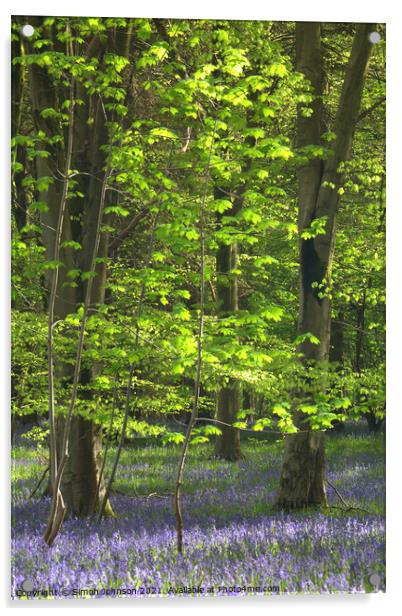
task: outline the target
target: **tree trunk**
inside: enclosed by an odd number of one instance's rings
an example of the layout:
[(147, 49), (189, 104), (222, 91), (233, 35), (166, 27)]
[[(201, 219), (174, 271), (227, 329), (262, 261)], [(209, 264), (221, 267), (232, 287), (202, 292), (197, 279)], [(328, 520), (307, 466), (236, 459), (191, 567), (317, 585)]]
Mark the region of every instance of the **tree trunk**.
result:
[(326, 497), (324, 483), (325, 476), (324, 461), (324, 434), (317, 431), (309, 431), (299, 434), (289, 435), (286, 439), (285, 452), (281, 472), (281, 489), (279, 503), (283, 508), (288, 509), (300, 508), (313, 505), (321, 505), (326, 503)]
[[(67, 273), (71, 268), (89, 272), (95, 242), (102, 187), (99, 177), (105, 173), (106, 155), (104, 150), (108, 137), (104, 107), (98, 95), (88, 95), (84, 87), (76, 82), (76, 97), (82, 100), (84, 104), (76, 106), (73, 139), (72, 168), (79, 170), (78, 187), (84, 198), (69, 198), (62, 234), (62, 241), (73, 240), (82, 245), (81, 255), (76, 255), (71, 248), (62, 248), (60, 255), (64, 266), (60, 268), (55, 306), (55, 320), (64, 319), (68, 314), (76, 311), (84, 300), (86, 283), (73, 287)], [(68, 512), (73, 515), (88, 516), (98, 509), (105, 492), (103, 477), (98, 492), (101, 463), (102, 429), (96, 422), (72, 415), (69, 443), (69, 456), (62, 479), (61, 490)], [(58, 109), (58, 100), (65, 98), (65, 93), (54, 84), (47, 70), (32, 63), (29, 67), (29, 76), (33, 118), (37, 130), (43, 131), (46, 136), (53, 137), (60, 133), (60, 127), (52, 119), (41, 115), (42, 109), (53, 108)], [(61, 182), (55, 181), (40, 193), (40, 199), (47, 204), (48, 210), (41, 215), (44, 228), (43, 238), (47, 259), (51, 260), (54, 253), (54, 233), (59, 215)], [(45, 144), (44, 149), (51, 149), (49, 158), (37, 158), (37, 177), (58, 177), (58, 170), (64, 169), (65, 147), (56, 145), (51, 148)], [(97, 265), (91, 295), (91, 307), (104, 303), (106, 264), (100, 261)], [(67, 398), (72, 377), (72, 368), (55, 359), (55, 374), (61, 384), (65, 386)], [(111, 33), (113, 51), (120, 52), (120, 43), (124, 41), (124, 52), (128, 53), (131, 30), (129, 34), (122, 32)], [(88, 56), (97, 55), (101, 58), (104, 52), (104, 44), (95, 36), (87, 48)], [(58, 457), (60, 462), (65, 420), (59, 418), (57, 425)], [(97, 257), (108, 257), (108, 236), (105, 232), (101, 238)], [(81, 381), (87, 382), (96, 375), (96, 366), (89, 370), (82, 370)], [(34, 27), (43, 26), (43, 17), (30, 17), (29, 21)], [(24, 43), (28, 53), (36, 53), (27, 39)], [(112, 513), (109, 503), (105, 513)], [(48, 38), (52, 40), (52, 32), (48, 31)], [(55, 40), (55, 49), (59, 43)]]
[(379, 433), (382, 426), (384, 420), (380, 418), (377, 418), (374, 411), (370, 411), (364, 414), (367, 422), (368, 430), (374, 434), (375, 434)]
[[(84, 517), (92, 515), (98, 511), (105, 492), (105, 486), (102, 480), (98, 495), (97, 490), (102, 460), (102, 430), (100, 426), (79, 416), (72, 417), (70, 432), (70, 442), (69, 449), (70, 457), (62, 477), (61, 491), (70, 515)], [(64, 421), (60, 418), (57, 424), (58, 448), (60, 457), (64, 427)], [(106, 514), (113, 514), (110, 504), (107, 505)]]
[[(238, 250), (237, 243), (231, 244), (221, 244), (218, 249), (216, 258), (217, 284), (218, 318), (224, 318), (238, 311), (238, 288), (237, 275), (231, 272), (238, 267)], [(241, 384), (230, 378), (228, 383), (219, 391), (217, 399), (217, 419), (222, 422), (231, 424), (237, 420), (237, 414), (241, 407)], [(215, 455), (220, 458), (232, 461), (244, 458), (240, 448), (240, 434), (238, 429), (222, 425), (217, 425), (223, 433), (216, 438), (215, 449)], [(228, 213), (234, 216), (242, 206), (242, 197), (235, 197), (232, 208)], [(218, 188), (214, 188), (215, 199), (227, 198), (227, 194)], [(222, 217), (218, 215), (218, 223)]]
[[(217, 418), (221, 421), (227, 423), (234, 423), (237, 419), (237, 415), (241, 406), (241, 390), (240, 383), (234, 380), (230, 380), (228, 386), (222, 388), (218, 393), (217, 406)], [(230, 461), (234, 461), (245, 458), (240, 447), (240, 433), (238, 429), (222, 425), (217, 425), (223, 433), (217, 437), (215, 447), (215, 455), (220, 458)]]
[[(335, 244), (335, 232), (336, 212), (339, 200), (339, 190), (342, 178), (338, 165), (349, 158), (360, 106), (365, 76), (371, 52), (371, 44), (368, 37), (373, 28), (372, 24), (360, 24), (357, 28), (343, 86), (334, 127), (336, 138), (332, 154), (325, 163), (313, 159), (299, 170), (299, 233), (310, 226), (314, 219), (326, 217), (325, 233), (309, 239), (300, 239), (300, 277), (299, 334), (310, 333), (320, 340), (319, 344), (314, 344), (308, 339), (302, 342), (299, 349), (307, 363), (328, 361), (331, 325), (330, 314), (331, 308), (330, 299), (320, 285), (326, 286), (330, 280)], [(277, 502), (278, 506), (285, 509), (320, 504), (326, 506), (324, 478), (325, 450), (324, 433), (307, 431), (287, 437)], [(319, 23), (296, 23), (296, 68), (310, 80), (316, 97), (312, 115), (306, 119), (299, 113), (298, 120), (298, 146), (302, 147), (310, 144), (319, 145), (323, 130), (322, 115), (323, 69), (321, 45), (321, 27)], [(308, 430), (308, 426), (301, 416), (297, 415), (294, 422), (300, 430)]]
[[(338, 319), (331, 323), (331, 335), (330, 340), (329, 361), (337, 365), (336, 369), (338, 370), (343, 367), (344, 350), (344, 336), (342, 319), (343, 321), (343, 314), (339, 312)], [(333, 427), (336, 432), (343, 432), (345, 427), (344, 421), (337, 420), (333, 422)]]

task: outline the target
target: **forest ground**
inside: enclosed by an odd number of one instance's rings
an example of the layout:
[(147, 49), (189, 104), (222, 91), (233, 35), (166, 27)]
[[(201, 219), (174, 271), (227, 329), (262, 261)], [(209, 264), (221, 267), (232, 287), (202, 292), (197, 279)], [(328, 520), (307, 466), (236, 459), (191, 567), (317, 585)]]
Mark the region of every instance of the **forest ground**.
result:
[(327, 487), (330, 508), (287, 514), (275, 511), (274, 506), (283, 448), (283, 440), (249, 438), (241, 443), (247, 459), (236, 464), (213, 459), (211, 445), (196, 445), (191, 449), (184, 480), (183, 505), (185, 528), (183, 557), (178, 556), (175, 547), (175, 525), (172, 496), (179, 448), (171, 445), (167, 447), (150, 444), (126, 448), (122, 456), (111, 501), (117, 517), (98, 524), (93, 520), (67, 519), (53, 548), (47, 548), (42, 538), (49, 506), (49, 498), (28, 498), (46, 466), (33, 443), (19, 444), (13, 448), (13, 551), (12, 558), (13, 596), (33, 596), (19, 591), (27, 579), (35, 590), (50, 591), (55, 597), (104, 596), (107, 588), (124, 597), (151, 594), (201, 594), (228, 594), (260, 594), (303, 592), (372, 592), (385, 590), (385, 444), (383, 435), (374, 436), (356, 431), (339, 435), (331, 434), (327, 439), (327, 478), (337, 489), (348, 506), (362, 509), (341, 510), (344, 506), (332, 487)]

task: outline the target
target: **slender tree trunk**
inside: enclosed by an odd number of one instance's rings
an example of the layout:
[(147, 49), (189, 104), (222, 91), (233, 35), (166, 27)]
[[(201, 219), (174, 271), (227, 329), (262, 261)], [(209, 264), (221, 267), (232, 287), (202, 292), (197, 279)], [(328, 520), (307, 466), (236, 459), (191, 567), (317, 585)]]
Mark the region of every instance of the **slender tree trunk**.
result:
[[(17, 144), (14, 148), (13, 162), (22, 167), (12, 171), (12, 184), (11, 188), (12, 200), (12, 206), (16, 225), (18, 230), (24, 227), (27, 221), (27, 210), (28, 204), (26, 192), (22, 182), (26, 174), (26, 167), (28, 163), (26, 155), (26, 149)], [(24, 76), (23, 67), (18, 63), (12, 63), (11, 68), (11, 137), (14, 138), (20, 133), (24, 92)], [(21, 55), (21, 43), (19, 39), (11, 42), (11, 53), (12, 59), (17, 58)]]
[[(326, 221), (325, 233), (313, 238), (300, 240), (300, 279), (299, 334), (310, 333), (321, 340), (318, 346), (307, 339), (299, 346), (306, 362), (324, 362), (328, 360), (331, 325), (330, 314), (331, 308), (330, 299), (324, 294), (320, 284), (326, 286), (330, 280), (335, 244), (335, 222), (342, 176), (338, 165), (349, 158), (360, 106), (365, 76), (371, 52), (371, 44), (368, 37), (373, 28), (373, 24), (360, 24), (357, 28), (340, 98), (334, 129), (336, 136), (333, 153), (323, 166), (322, 161), (313, 160), (299, 170), (299, 233), (310, 226), (314, 219), (325, 217)], [(325, 453), (323, 432), (311, 432), (301, 414), (295, 414), (295, 424), (304, 432), (287, 437), (282, 467), (277, 503), (280, 508), (288, 509), (313, 505), (326, 505), (324, 478)], [(302, 147), (310, 144), (319, 145), (323, 130), (322, 117), (323, 70), (321, 43), (321, 27), (319, 23), (296, 23), (296, 69), (304, 73), (311, 83), (316, 97), (313, 107), (313, 113), (308, 119), (299, 114), (298, 121), (298, 146)]]
[[(337, 366), (337, 370), (343, 367), (344, 351), (344, 335), (342, 319), (343, 321), (343, 314), (339, 313), (338, 320), (332, 321), (331, 326), (330, 351), (329, 352), (329, 361), (333, 363)], [(338, 432), (343, 432), (345, 425), (343, 421), (338, 421), (338, 420), (333, 423), (334, 430)]]
[[(238, 311), (238, 288), (237, 275), (231, 272), (238, 267), (238, 250), (237, 243), (231, 244), (221, 244), (218, 249), (216, 258), (218, 314), (221, 319)], [(217, 398), (217, 420), (230, 424), (238, 420), (238, 412), (241, 407), (241, 400), (242, 396), (240, 383), (230, 378), (228, 383), (219, 391)], [(215, 446), (215, 455), (220, 458), (233, 461), (244, 458), (240, 446), (240, 433), (238, 429), (227, 426), (220, 425), (221, 435), (217, 436)], [(241, 207), (243, 198), (236, 196), (230, 214), (235, 215)], [(214, 195), (216, 199), (227, 198), (226, 193), (215, 187)]]

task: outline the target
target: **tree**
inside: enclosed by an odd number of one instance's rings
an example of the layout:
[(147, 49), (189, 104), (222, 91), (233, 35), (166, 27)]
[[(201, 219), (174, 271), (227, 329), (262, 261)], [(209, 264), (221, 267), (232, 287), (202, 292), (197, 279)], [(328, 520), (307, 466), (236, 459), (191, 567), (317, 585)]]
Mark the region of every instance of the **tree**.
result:
[[(121, 80), (120, 73), (127, 63), (126, 55), (130, 45), (130, 31), (124, 20), (110, 21), (108, 31), (100, 20), (80, 20), (28, 17), (27, 21), (35, 30), (33, 37), (24, 41), (25, 52), (14, 60), (27, 68), (36, 151), (35, 177), (30, 178), (31, 189), (39, 195), (37, 206), (40, 212), (48, 269), (47, 281), (50, 289), (53, 282), (51, 329), (68, 315), (81, 308), (90, 286), (89, 307), (93, 310), (104, 302), (106, 269), (105, 260), (108, 253), (108, 231), (100, 233), (103, 211), (112, 137), (111, 128), (118, 103), (126, 95), (119, 87)], [(81, 415), (72, 415), (69, 428), (68, 459), (61, 478), (61, 490), (66, 507), (71, 513), (86, 516), (96, 510), (104, 491), (103, 483), (98, 490), (102, 431), (98, 423)], [(51, 483), (54, 490), (55, 474), (64, 455), (66, 420), (58, 413), (55, 435), (58, 451), (51, 451)], [(56, 357), (56, 376), (63, 384), (66, 398), (73, 379), (74, 367)], [(97, 375), (97, 365), (80, 370), (79, 384), (84, 387)], [(16, 18), (17, 29), (22, 26), (22, 18)], [(60, 237), (55, 233), (61, 221)], [(95, 272), (90, 271), (95, 256)], [(59, 254), (59, 260), (54, 260), (54, 254)], [(66, 400), (57, 402), (64, 405)]]
[[(242, 405), (241, 386), (239, 381), (229, 377), (228, 382), (219, 389), (217, 396), (217, 420), (223, 423), (219, 425), (221, 433), (216, 439), (215, 450), (215, 455), (221, 458), (234, 461), (243, 458), (240, 446), (240, 430), (225, 424), (232, 424), (236, 422)], [(222, 317), (234, 316), (239, 309), (237, 270), (239, 266), (238, 259), (238, 250), (237, 241), (229, 244), (223, 243), (219, 246), (216, 257), (217, 287), (218, 314)], [(240, 195), (235, 195), (231, 209), (225, 213), (235, 217), (240, 211), (243, 200)], [(227, 198), (226, 192), (215, 188), (215, 200)], [(218, 213), (218, 225), (222, 215)]]
[[(332, 263), (335, 249), (335, 222), (341, 189), (342, 177), (341, 165), (349, 158), (362, 97), (364, 82), (372, 47), (369, 37), (374, 28), (373, 24), (363, 24), (357, 26), (352, 48), (344, 80), (334, 125), (335, 136), (332, 151), (325, 161), (315, 158), (308, 160), (299, 170), (299, 196), (300, 277), (299, 333), (306, 336), (299, 347), (304, 362), (326, 362), (329, 358), (331, 300), (325, 290), (330, 284)], [(311, 505), (326, 505), (326, 498), (324, 480), (324, 433), (310, 431), (300, 412), (295, 420), (301, 433), (288, 436), (282, 467), (278, 499), (278, 505), (286, 509)], [(321, 39), (321, 25), (317, 23), (296, 23), (296, 68), (303, 73), (311, 83), (315, 97), (312, 116), (306, 117), (300, 112), (298, 119), (298, 147), (320, 146), (323, 132), (323, 108), (322, 101), (324, 78)], [(321, 219), (325, 221), (324, 232), (311, 237), (306, 231)]]

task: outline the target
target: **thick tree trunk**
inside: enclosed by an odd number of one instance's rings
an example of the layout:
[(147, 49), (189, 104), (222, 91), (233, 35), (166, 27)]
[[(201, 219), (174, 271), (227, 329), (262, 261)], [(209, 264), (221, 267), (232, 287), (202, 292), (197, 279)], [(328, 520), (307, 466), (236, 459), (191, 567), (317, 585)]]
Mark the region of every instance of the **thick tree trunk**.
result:
[[(235, 381), (230, 381), (227, 387), (223, 387), (218, 393), (217, 406), (217, 418), (221, 421), (227, 423), (234, 423), (237, 419), (237, 415), (240, 409), (241, 403), (241, 390), (239, 382)], [(244, 458), (240, 445), (240, 433), (238, 429), (223, 425), (217, 425), (223, 433), (217, 437), (215, 448), (215, 455), (220, 458), (230, 461), (235, 461)]]
[[(61, 490), (64, 500), (68, 508), (68, 514), (83, 517), (92, 515), (99, 510), (105, 491), (105, 486), (103, 480), (98, 493), (97, 489), (102, 461), (102, 430), (100, 426), (79, 416), (74, 416), (72, 420), (70, 430), (70, 443), (69, 448), (70, 458), (62, 477)], [(57, 427), (59, 459), (61, 454), (64, 421), (59, 419)], [(113, 514), (112, 509), (108, 503), (106, 514)]]
[[(331, 325), (330, 317), (331, 307), (330, 300), (319, 286), (329, 284), (335, 245), (335, 222), (342, 176), (338, 165), (349, 158), (356, 123), (358, 116), (365, 77), (371, 51), (371, 44), (368, 37), (374, 25), (358, 24), (344, 81), (334, 128), (336, 137), (332, 155), (324, 164), (313, 160), (299, 170), (299, 233), (310, 226), (314, 219), (326, 217), (325, 233), (310, 239), (300, 239), (300, 279), (299, 334), (311, 333), (321, 341), (317, 346), (307, 339), (299, 346), (306, 362), (324, 362), (328, 360)], [(279, 507), (286, 509), (319, 504), (326, 505), (324, 478), (324, 434), (308, 431), (308, 426), (301, 416), (296, 416), (295, 423), (300, 430), (307, 430), (287, 437), (277, 502)], [(316, 99), (313, 108), (314, 112), (308, 119), (299, 114), (298, 121), (298, 146), (302, 147), (310, 144), (319, 145), (323, 130), (322, 115), (323, 74), (321, 44), (321, 27), (319, 23), (296, 23), (296, 68), (306, 76), (311, 82)]]
[[(218, 249), (216, 258), (218, 314), (221, 319), (238, 311), (238, 288), (237, 275), (231, 272), (238, 267), (238, 250), (237, 243), (231, 244), (221, 244)], [(237, 414), (241, 407), (241, 385), (231, 378), (228, 383), (219, 391), (217, 399), (217, 419), (222, 422), (231, 424), (237, 420)], [(222, 434), (217, 437), (215, 445), (215, 456), (232, 461), (244, 458), (240, 446), (240, 434), (238, 429), (219, 424)], [(239, 210), (242, 204), (242, 197), (235, 197), (230, 214), (235, 215)], [(227, 198), (226, 193), (215, 187), (215, 199)]]
[[(12, 205), (15, 222), (18, 230), (24, 227), (27, 221), (27, 210), (28, 204), (26, 191), (22, 182), (25, 177), (27, 164), (26, 149), (17, 144), (14, 148), (13, 162), (22, 165), (20, 169), (12, 170)], [(17, 63), (12, 63), (11, 68), (11, 137), (15, 138), (20, 132), (24, 91), (24, 76), (21, 64)], [(11, 51), (12, 59), (17, 58), (21, 55), (21, 42), (19, 40), (11, 42)]]
[[(295, 415), (294, 421), (301, 433), (287, 436), (282, 466), (277, 504), (280, 508), (289, 509), (317, 505), (326, 503), (324, 476), (324, 437), (322, 433), (308, 431), (308, 426), (301, 415)], [(324, 354), (328, 335), (329, 301), (319, 300), (318, 291), (312, 284), (317, 281), (321, 282), (325, 275), (326, 264), (319, 259), (312, 239), (306, 240), (300, 239), (299, 333), (312, 333), (322, 341), (319, 351), (308, 339), (301, 344), (300, 349), (306, 359), (311, 359)], [(306, 118), (299, 114), (298, 121), (298, 146), (303, 147), (310, 144), (319, 144), (322, 126), (323, 64), (321, 46), (321, 27), (319, 23), (296, 23), (296, 69), (303, 73), (310, 81), (316, 98), (312, 104), (313, 112), (312, 116)], [(305, 228), (309, 227), (313, 218), (323, 170), (322, 160), (314, 159), (298, 170), (299, 188), (299, 234)]]
[(284, 509), (300, 508), (313, 505), (321, 505), (326, 504), (324, 456), (324, 433), (308, 431), (300, 434), (289, 435), (286, 439), (285, 452), (281, 472), (281, 489), (279, 503)]

